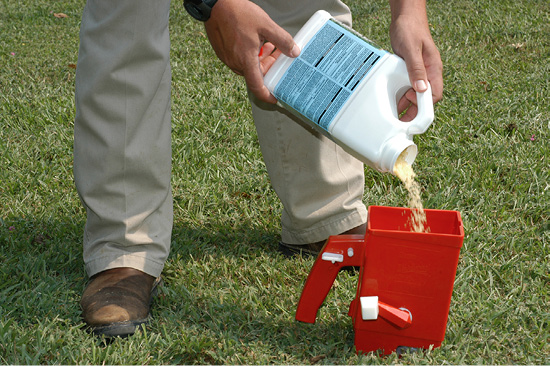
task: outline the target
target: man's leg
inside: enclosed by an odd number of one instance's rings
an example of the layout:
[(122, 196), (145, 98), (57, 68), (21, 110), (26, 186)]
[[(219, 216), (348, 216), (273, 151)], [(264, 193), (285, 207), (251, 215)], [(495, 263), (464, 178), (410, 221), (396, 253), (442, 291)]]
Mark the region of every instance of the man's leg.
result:
[[(282, 217), (282, 248), (296, 248), (290, 244), (309, 244), (313, 251), (318, 251), (328, 236), (344, 233), (364, 233), (367, 214), (366, 208), (362, 201), (364, 189), (364, 167), (362, 163), (351, 156), (330, 140), (307, 127), (295, 117), (279, 107), (260, 102), (251, 95), (252, 109), (262, 152), (273, 186), (284, 206)], [(288, 0), (255, 0), (281, 26), (294, 35), (316, 10), (323, 9), (328, 11), (339, 20), (350, 25), (351, 15), (348, 8), (342, 2), (334, 0), (304, 1)]]
[(170, 79), (168, 19), (170, 4), (169, 0), (88, 0), (84, 11), (80, 34), (80, 46), (76, 80), (76, 107), (74, 161), (74, 172), (77, 189), (87, 213), (87, 219), (84, 236), (84, 260), (91, 282), (83, 294), (82, 303), (84, 320), (98, 333), (125, 334), (132, 333), (135, 326), (145, 321), (148, 315), (151, 292), (168, 256), (172, 230), (172, 200), (170, 186), (171, 159), (170, 128)]

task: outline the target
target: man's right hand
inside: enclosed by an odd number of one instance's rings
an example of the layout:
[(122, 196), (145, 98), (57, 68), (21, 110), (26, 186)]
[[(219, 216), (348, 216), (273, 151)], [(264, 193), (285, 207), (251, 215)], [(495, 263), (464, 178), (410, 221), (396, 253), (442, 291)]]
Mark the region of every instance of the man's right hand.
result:
[[(218, 57), (232, 70), (239, 75), (244, 76), (247, 86), (256, 97), (265, 102), (276, 103), (276, 99), (264, 85), (263, 76), (272, 64), (277, 56), (279, 51), (290, 57), (295, 57), (299, 55), (300, 49), (295, 43), (291, 35), (278, 25), (258, 6), (248, 0), (218, 0), (212, 10), (210, 18), (205, 24), (206, 31), (211, 44)], [(272, 53), (276, 47), (277, 52)]]

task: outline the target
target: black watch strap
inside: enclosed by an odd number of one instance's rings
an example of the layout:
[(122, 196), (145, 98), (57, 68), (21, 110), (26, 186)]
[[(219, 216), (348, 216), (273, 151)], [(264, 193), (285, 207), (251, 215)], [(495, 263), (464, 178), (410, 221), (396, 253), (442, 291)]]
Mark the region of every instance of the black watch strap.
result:
[(211, 11), (217, 0), (184, 0), (184, 6), (187, 12), (194, 18), (201, 21), (207, 21), (210, 17)]

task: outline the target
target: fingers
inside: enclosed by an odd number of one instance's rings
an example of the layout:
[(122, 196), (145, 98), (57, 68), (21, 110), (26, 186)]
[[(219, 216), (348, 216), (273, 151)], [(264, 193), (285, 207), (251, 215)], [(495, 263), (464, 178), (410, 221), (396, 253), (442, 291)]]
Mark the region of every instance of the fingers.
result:
[(262, 74), (265, 75), (269, 70), (278, 57), (283, 53), (280, 50), (276, 49), (272, 43), (268, 42), (260, 49), (259, 57), (260, 67)]
[(399, 119), (404, 122), (410, 122), (415, 118), (418, 111), (417, 104), (416, 106), (417, 101), (416, 94), (415, 90), (411, 88), (405, 94), (398, 102), (397, 109), (398, 109), (398, 113), (400, 117)]
[(265, 86), (263, 77), (267, 71), (275, 61), (275, 59), (272, 55), (275, 49), (273, 44), (268, 42), (261, 47), (258, 56), (252, 57), (247, 65), (243, 70), (243, 74), (246, 83), (249, 89), (258, 99), (268, 103), (277, 103), (276, 99)]
[(300, 52), (300, 48), (294, 41), (291, 35), (272, 21), (272, 25), (267, 27), (259, 34), (267, 41), (261, 48), (258, 56), (256, 66), (252, 63), (248, 65), (249, 69), (244, 72), (245, 79), (250, 90), (258, 99), (270, 103), (277, 103), (276, 99), (265, 86), (263, 81), (263, 77), (271, 67), (281, 53), (293, 58), (299, 56)]
[(264, 85), (263, 77), (271, 67), (281, 53), (291, 57), (296, 57), (300, 54), (300, 49), (295, 43), (292, 37), (285, 31), (273, 22), (273, 27), (269, 27), (262, 33), (268, 41), (260, 49), (258, 56), (248, 61), (243, 72), (247, 85), (251, 92), (260, 100), (270, 103), (277, 103), (276, 99)]

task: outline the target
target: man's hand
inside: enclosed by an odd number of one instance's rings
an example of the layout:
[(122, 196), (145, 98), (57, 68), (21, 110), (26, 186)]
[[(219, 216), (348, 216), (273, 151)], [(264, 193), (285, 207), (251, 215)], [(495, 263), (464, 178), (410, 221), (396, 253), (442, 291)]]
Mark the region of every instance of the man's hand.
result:
[(264, 85), (263, 76), (271, 66), (276, 58), (281, 53), (291, 57), (299, 56), (300, 51), (290, 34), (279, 26), (259, 7), (248, 0), (218, 0), (212, 11), (210, 19), (204, 24), (211, 44), (218, 57), (223, 62), (236, 73), (244, 77), (248, 87), (253, 94), (261, 100), (271, 103), (277, 103), (275, 99)]
[(425, 0), (390, 0), (392, 15), (392, 22), (390, 28), (391, 43), (394, 52), (405, 60), (413, 89), (408, 91), (398, 104), (398, 109), (400, 113), (408, 108), (407, 112), (401, 119), (406, 122), (413, 119), (417, 112), (415, 91), (422, 92), (426, 90), (428, 80), (432, 88), (432, 97), (434, 104), (441, 99), (443, 91), (442, 62), (439, 52), (432, 39), (427, 20)]

